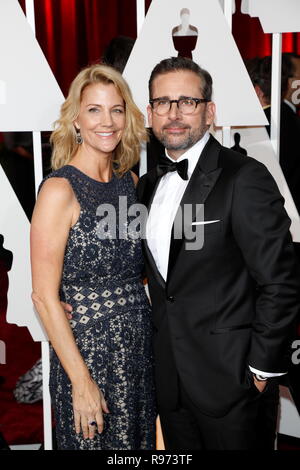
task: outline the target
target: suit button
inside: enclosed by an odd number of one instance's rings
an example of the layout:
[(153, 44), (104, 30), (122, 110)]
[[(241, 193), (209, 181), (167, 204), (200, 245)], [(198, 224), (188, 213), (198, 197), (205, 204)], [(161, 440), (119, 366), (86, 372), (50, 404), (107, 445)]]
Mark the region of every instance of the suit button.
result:
[(167, 302), (168, 301), (172, 303), (176, 300), (175, 299), (173, 296), (168, 296), (167, 298)]

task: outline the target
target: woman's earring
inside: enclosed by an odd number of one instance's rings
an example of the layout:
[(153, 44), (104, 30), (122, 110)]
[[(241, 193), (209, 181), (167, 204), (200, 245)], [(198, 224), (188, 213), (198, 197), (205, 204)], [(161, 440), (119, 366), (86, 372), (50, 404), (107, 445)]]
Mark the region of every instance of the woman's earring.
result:
[(77, 130), (76, 135), (76, 143), (79, 145), (83, 143), (83, 141), (82, 137), (80, 133), (80, 130)]

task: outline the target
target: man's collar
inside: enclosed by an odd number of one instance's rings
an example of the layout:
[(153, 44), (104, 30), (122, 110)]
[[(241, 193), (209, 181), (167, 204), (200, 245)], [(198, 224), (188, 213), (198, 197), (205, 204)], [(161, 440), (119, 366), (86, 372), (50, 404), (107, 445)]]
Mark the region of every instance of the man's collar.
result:
[(284, 102), (292, 109), (294, 113), (297, 113), (297, 109), (295, 105), (289, 101), (285, 99), (284, 98)]

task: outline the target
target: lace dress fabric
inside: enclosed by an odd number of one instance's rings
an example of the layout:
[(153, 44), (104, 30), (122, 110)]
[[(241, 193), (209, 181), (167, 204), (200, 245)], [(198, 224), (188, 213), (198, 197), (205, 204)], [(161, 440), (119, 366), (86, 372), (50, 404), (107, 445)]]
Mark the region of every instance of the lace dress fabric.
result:
[[(151, 313), (149, 303), (141, 279), (143, 264), (141, 240), (133, 237), (119, 236), (119, 232), (130, 229), (131, 216), (124, 219), (124, 211), (119, 211), (120, 195), (123, 205), (126, 197), (128, 207), (136, 202), (135, 190), (130, 171), (120, 178), (114, 175), (109, 183), (101, 183), (89, 177), (73, 166), (67, 165), (44, 178), (59, 177), (67, 179), (73, 190), (81, 207), (79, 219), (70, 231), (65, 252), (61, 288), (61, 299), (73, 306), (73, 317), (70, 322), (78, 348), (89, 369), (91, 375), (104, 394), (110, 413), (104, 415), (104, 431), (91, 440), (84, 440), (82, 433), (76, 435), (74, 425), (71, 384), (54, 350), (51, 351), (50, 390), (56, 421), (56, 431), (58, 448), (72, 450), (112, 450), (155, 449), (155, 424), (156, 414), (154, 396)], [(116, 235), (112, 224), (108, 229), (104, 239), (99, 238), (99, 222), (104, 214), (99, 214), (99, 205), (109, 204), (115, 208)]]

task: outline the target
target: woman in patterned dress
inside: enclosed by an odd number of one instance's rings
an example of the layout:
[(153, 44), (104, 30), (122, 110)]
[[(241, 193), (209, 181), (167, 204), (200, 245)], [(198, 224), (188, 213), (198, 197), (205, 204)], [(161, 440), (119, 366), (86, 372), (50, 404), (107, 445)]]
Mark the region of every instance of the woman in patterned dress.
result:
[[(53, 146), (52, 165), (54, 171), (43, 180), (32, 218), (31, 247), (33, 291), (32, 298), (51, 343), (50, 392), (56, 420), (56, 432), (59, 449), (89, 450), (102, 449), (155, 449), (155, 409), (151, 339), (152, 333), (151, 312), (142, 282), (143, 259), (140, 239), (131, 227), (133, 219), (125, 209), (136, 203), (135, 188), (136, 178), (129, 169), (138, 161), (141, 142), (146, 140), (143, 116), (134, 103), (128, 86), (120, 74), (108, 65), (93, 65), (80, 72), (73, 82), (51, 138)], [(61, 300), (73, 306), (72, 319), (68, 321), (61, 304)], [(104, 215), (111, 211), (115, 216), (108, 222)]]

